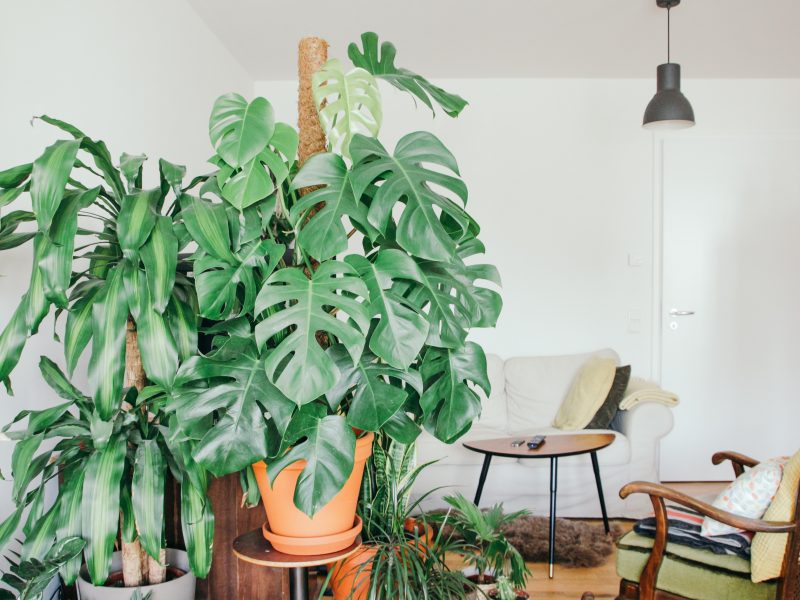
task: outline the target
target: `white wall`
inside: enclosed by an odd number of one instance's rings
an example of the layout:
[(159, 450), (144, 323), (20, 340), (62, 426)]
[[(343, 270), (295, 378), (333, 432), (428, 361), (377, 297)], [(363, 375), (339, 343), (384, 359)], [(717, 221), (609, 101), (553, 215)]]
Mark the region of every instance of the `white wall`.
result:
[[(411, 97), (388, 86), (382, 86), (385, 119), (381, 137), (390, 148), (402, 134), (425, 128), (437, 133), (456, 156), (470, 191), (469, 209), (483, 227), (482, 238), (487, 248), (486, 260), (497, 265), (503, 278), (504, 309), (496, 330), (479, 330), (472, 336), (489, 351), (505, 356), (577, 352), (609, 346), (617, 349), (639, 374), (649, 375), (651, 355), (652, 225), (652, 135), (640, 129), (640, 118), (655, 83), (643, 80), (456, 80), (436, 82), (471, 101), (458, 120), (439, 113), (434, 119), (423, 105), (415, 110)], [(254, 90), (272, 101), (280, 118), (294, 123), (297, 112), (293, 102), (296, 86), (293, 82), (257, 82)], [(629, 315), (639, 319), (640, 333), (628, 332)], [(640, 258), (642, 266), (628, 267), (628, 253)]]
[[(183, 0), (141, 0), (132, 4), (98, 0), (70, 2), (28, 1), (0, 3), (0, 21), (4, 27), (0, 40), (0, 72), (2, 76), (0, 104), (0, 169), (32, 160), (60, 134), (42, 123), (30, 127), (31, 116), (46, 113), (71, 122), (93, 137), (106, 140), (115, 159), (121, 152), (146, 153), (155, 164), (159, 157), (188, 165), (190, 172), (199, 173), (212, 150), (207, 134), (208, 113), (216, 96), (233, 90), (250, 95), (253, 81)], [(43, 322), (39, 335), (31, 339), (12, 378), (16, 395), (10, 398), (0, 390), (0, 421), (5, 425), (20, 409), (50, 406), (58, 400), (39, 377), (38, 358), (45, 353), (63, 366), (63, 351), (52, 339), (52, 317)], [(0, 255), (0, 325), (5, 326), (27, 284), (32, 252), (29, 245)], [(0, 482), (0, 519), (10, 513), (10, 482)], [(10, 475), (11, 444), (0, 443), (0, 468), (5, 476)], [(79, 367), (76, 381), (80, 386), (85, 378)], [(158, 171), (149, 171), (150, 182)]]

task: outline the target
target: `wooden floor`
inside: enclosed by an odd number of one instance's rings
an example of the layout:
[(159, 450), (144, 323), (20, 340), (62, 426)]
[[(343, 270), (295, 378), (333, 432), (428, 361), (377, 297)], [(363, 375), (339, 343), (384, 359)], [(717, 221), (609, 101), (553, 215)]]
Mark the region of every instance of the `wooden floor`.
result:
[[(548, 579), (548, 566), (544, 563), (528, 563), (533, 575), (528, 582), (527, 590), (531, 593), (532, 600), (579, 600), (584, 592), (589, 591), (593, 592), (597, 600), (615, 598), (618, 590), (619, 581), (615, 571), (615, 555), (611, 555), (603, 565), (593, 568), (573, 568), (556, 565), (554, 579)], [(710, 496), (712, 498), (728, 483), (724, 482), (702, 482), (700, 483), (673, 483), (668, 485), (689, 495), (706, 499)], [(623, 520), (613, 520), (627, 531), (633, 526), (633, 521)]]

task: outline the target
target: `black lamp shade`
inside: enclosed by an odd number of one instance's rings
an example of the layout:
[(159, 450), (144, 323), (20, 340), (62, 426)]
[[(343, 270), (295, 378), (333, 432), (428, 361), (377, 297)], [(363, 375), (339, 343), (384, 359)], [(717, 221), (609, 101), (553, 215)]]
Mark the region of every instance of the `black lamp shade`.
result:
[(681, 129), (695, 125), (694, 113), (691, 105), (680, 89), (680, 65), (675, 63), (666, 63), (657, 66), (657, 91), (646, 108), (643, 120), (643, 127), (653, 129), (659, 128), (664, 129)]

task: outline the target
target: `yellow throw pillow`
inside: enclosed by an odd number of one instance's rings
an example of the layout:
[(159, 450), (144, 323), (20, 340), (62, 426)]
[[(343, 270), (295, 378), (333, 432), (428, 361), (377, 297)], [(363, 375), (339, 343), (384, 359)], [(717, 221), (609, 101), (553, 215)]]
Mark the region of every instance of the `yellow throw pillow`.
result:
[(590, 358), (581, 368), (576, 377), (553, 422), (554, 427), (565, 430), (582, 430), (589, 424), (606, 399), (613, 383), (616, 370), (616, 362), (612, 359), (595, 356)]
[[(789, 534), (755, 533), (751, 548), (751, 580), (756, 583), (780, 577)], [(798, 488), (800, 484), (800, 450), (791, 457), (784, 468), (783, 475), (779, 488), (772, 502), (762, 518), (766, 520), (784, 522), (793, 521)]]

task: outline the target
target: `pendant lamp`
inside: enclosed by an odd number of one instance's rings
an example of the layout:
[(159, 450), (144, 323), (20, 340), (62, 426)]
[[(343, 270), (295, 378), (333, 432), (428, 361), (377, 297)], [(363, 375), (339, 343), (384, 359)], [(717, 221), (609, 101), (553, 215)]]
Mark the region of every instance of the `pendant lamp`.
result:
[(647, 106), (643, 117), (643, 127), (649, 129), (680, 129), (690, 127), (695, 125), (694, 113), (691, 105), (680, 89), (680, 64), (670, 62), (670, 9), (680, 4), (680, 0), (656, 0), (657, 6), (667, 9), (667, 63), (657, 66), (657, 91)]

